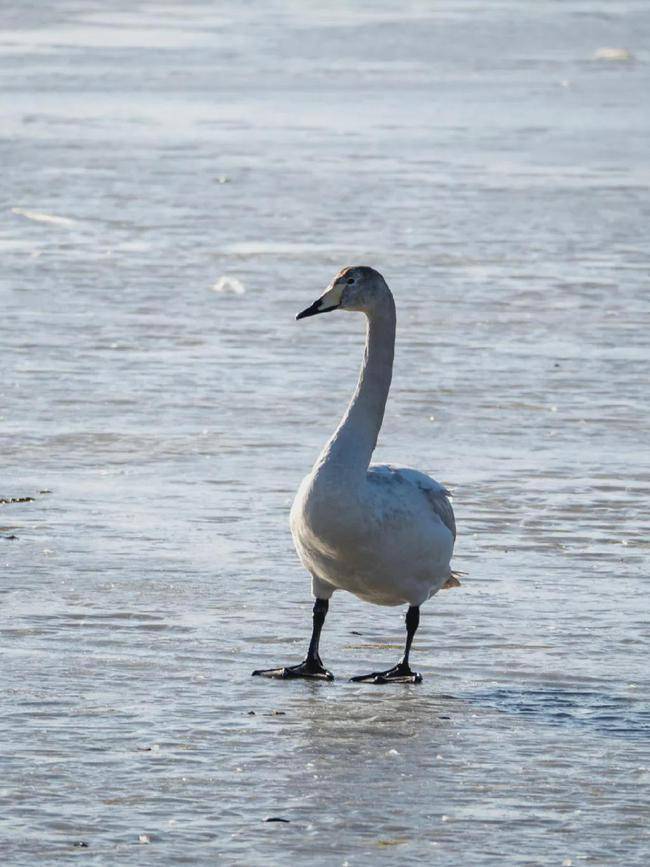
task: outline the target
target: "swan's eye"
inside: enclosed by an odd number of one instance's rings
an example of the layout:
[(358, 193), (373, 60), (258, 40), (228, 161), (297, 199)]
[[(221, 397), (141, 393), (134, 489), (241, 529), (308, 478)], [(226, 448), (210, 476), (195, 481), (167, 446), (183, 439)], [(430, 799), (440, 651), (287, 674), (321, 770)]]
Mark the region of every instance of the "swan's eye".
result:
[(354, 278), (348, 278), (346, 282), (348, 284), (353, 284), (355, 282)]

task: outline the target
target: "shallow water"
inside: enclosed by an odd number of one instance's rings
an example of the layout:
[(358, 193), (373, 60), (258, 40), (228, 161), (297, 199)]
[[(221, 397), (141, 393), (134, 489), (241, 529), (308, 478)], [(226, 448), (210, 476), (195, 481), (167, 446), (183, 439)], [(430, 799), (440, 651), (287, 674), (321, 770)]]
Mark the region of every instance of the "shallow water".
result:
[[(189, 864), (648, 864), (649, 736), (647, 598), (650, 474), (648, 407), (649, 19), (645, 2), (377, 4), (328, 6), (287, 2), (264, 4), (53, 2), (20, 4), (6, 12), (0, 44), (4, 210), (1, 233), (1, 499), (33, 497), (33, 501), (0, 503), (2, 750), (0, 845), (4, 863)], [(400, 613), (335, 595), (324, 633), (323, 656), (339, 678), (334, 684), (252, 682), (251, 669), (300, 660), (310, 628), (309, 584), (292, 551), (287, 522), (290, 499), (351, 394), (361, 354), (362, 322), (342, 315), (294, 322), (342, 264), (371, 263), (385, 274), (397, 298), (399, 317), (396, 375), (377, 457), (426, 469), (454, 490), (459, 535), (455, 567), (468, 573), (461, 589), (440, 595), (424, 608), (413, 659), (425, 676), (422, 686), (376, 688), (348, 683), (346, 676), (395, 662), (404, 635)], [(629, 61), (594, 60), (603, 47), (626, 48)]]

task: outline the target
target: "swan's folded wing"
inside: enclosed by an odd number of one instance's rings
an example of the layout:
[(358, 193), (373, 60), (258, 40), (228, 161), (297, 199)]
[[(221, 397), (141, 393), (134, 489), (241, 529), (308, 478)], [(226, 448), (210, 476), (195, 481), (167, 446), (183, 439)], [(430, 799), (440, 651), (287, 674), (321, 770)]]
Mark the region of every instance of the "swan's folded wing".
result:
[(409, 468), (400, 468), (395, 471), (423, 491), (430, 503), (432, 508), (442, 522), (452, 533), (454, 540), (456, 539), (456, 528), (454, 512), (449, 498), (451, 494), (445, 487), (420, 471)]
[(456, 538), (456, 529), (455, 518), (452, 506), (449, 499), (449, 493), (443, 486), (437, 486), (435, 482), (433, 486), (428, 486), (418, 485), (426, 495), (434, 511), (452, 534), (454, 541)]
[(394, 474), (421, 490), (425, 495), (435, 513), (452, 534), (454, 541), (456, 538), (456, 527), (453, 509), (449, 499), (450, 493), (445, 487), (424, 473), (408, 467), (401, 467), (390, 465), (371, 465), (370, 471), (384, 476)]

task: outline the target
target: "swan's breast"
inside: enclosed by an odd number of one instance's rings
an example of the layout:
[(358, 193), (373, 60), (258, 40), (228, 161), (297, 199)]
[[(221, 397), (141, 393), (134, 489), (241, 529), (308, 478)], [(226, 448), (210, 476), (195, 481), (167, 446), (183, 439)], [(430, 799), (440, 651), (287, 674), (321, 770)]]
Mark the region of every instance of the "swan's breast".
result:
[(290, 518), (291, 530), (297, 545), (335, 555), (339, 551), (357, 543), (360, 530), (364, 522), (358, 497), (343, 486), (338, 485), (311, 474), (304, 479), (299, 488), (292, 507)]

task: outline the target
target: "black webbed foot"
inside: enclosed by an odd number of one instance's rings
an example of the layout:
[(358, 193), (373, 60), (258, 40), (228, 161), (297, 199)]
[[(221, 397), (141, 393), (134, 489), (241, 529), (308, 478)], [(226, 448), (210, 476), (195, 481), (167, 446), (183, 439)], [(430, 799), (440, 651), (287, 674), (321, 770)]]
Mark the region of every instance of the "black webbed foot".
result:
[(253, 671), (251, 675), (279, 679), (298, 679), (298, 678), (330, 681), (334, 679), (333, 674), (324, 668), (319, 653), (319, 641), (321, 632), (329, 606), (329, 600), (318, 598), (314, 602), (313, 615), (313, 624), (312, 635), (307, 655), (304, 661), (298, 665), (281, 667), (270, 669)]
[(325, 680), (330, 681), (334, 679), (333, 674), (323, 667), (320, 658), (311, 659), (308, 657), (302, 663), (295, 665), (263, 670), (256, 670), (252, 672), (252, 676), (260, 676), (279, 679), (296, 679), (300, 678), (307, 679)]
[(422, 682), (422, 678), (421, 674), (412, 671), (408, 663), (401, 662), (392, 668), (381, 672), (374, 672), (364, 675), (355, 676), (350, 679), (354, 682), (378, 684), (397, 683), (412, 683), (414, 684)]

